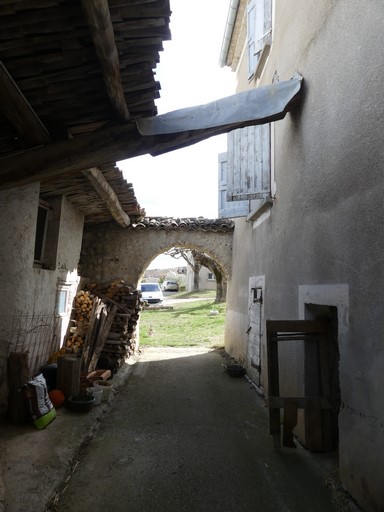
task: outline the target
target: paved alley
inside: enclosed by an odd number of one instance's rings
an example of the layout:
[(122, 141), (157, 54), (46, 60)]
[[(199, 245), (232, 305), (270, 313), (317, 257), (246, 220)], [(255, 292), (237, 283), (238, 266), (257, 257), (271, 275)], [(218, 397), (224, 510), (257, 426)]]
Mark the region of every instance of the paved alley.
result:
[(226, 362), (221, 351), (192, 348), (166, 349), (145, 349), (124, 387), (119, 392), (61, 497), (57, 510), (76, 512), (84, 511), (187, 512), (269, 512), (324, 512), (349, 509), (335, 503), (321, 473), (319, 465), (303, 449), (274, 452), (268, 430), (268, 414), (263, 402), (245, 378), (230, 378), (221, 365)]

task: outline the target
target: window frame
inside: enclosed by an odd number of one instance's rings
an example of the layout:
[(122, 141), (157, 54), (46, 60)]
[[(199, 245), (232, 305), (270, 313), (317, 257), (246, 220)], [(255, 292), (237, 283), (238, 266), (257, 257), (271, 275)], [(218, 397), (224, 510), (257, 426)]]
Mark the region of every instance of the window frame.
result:
[[(40, 199), (39, 202), (36, 223), (35, 243), (34, 250), (34, 265), (43, 267), (44, 263), (44, 257), (47, 239), (48, 226), (50, 213), (50, 208), (48, 203)], [(45, 214), (43, 219), (40, 214), (41, 214), (44, 210)]]

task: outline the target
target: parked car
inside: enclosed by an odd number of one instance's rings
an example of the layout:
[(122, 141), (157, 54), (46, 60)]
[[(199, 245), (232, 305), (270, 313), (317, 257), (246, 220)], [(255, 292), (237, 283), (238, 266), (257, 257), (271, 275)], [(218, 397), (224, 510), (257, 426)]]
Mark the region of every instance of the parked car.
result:
[(168, 280), (166, 282), (165, 280), (162, 287), (163, 291), (175, 291), (175, 292), (179, 291), (179, 286), (177, 282), (176, 281), (172, 281)]
[(142, 294), (142, 299), (146, 301), (150, 304), (161, 304), (163, 301), (163, 294), (161, 289), (158, 283), (142, 283), (140, 286)]

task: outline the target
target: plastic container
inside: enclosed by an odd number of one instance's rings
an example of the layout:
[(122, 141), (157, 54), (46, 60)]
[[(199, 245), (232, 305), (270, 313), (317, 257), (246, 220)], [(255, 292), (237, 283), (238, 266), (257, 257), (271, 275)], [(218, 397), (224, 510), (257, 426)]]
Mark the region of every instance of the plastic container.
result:
[(103, 391), (101, 401), (105, 403), (108, 399), (111, 391), (113, 387), (113, 383), (110, 381), (99, 380), (94, 382), (94, 387)]
[(67, 407), (73, 411), (78, 412), (89, 412), (92, 408), (93, 405), (95, 401), (95, 398), (91, 395), (81, 395), (74, 397), (70, 397), (68, 401), (67, 402)]
[(95, 399), (95, 401), (93, 405), (100, 405), (102, 400), (103, 390), (101, 387), (90, 387), (89, 390), (91, 392)]

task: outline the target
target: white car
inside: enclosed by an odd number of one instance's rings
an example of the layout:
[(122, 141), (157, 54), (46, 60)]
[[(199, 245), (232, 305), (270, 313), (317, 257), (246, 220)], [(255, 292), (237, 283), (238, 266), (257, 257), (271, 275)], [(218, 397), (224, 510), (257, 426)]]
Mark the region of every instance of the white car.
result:
[(164, 282), (162, 287), (163, 291), (175, 291), (175, 292), (179, 291), (179, 286), (177, 282), (168, 280)]
[(158, 283), (142, 283), (140, 286), (142, 294), (142, 299), (150, 304), (161, 304), (163, 301), (163, 294)]

